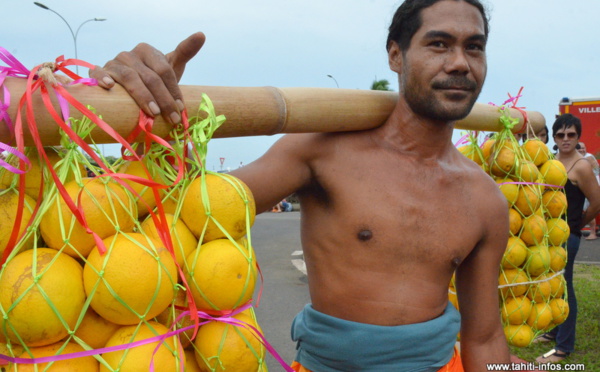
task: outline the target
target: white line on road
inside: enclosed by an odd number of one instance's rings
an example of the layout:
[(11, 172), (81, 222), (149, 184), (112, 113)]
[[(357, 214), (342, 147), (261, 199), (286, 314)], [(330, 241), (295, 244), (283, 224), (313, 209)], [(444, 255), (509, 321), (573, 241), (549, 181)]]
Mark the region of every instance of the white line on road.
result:
[(290, 255), (294, 256), (298, 256), (303, 255), (303, 251), (301, 250), (297, 250), (295, 251)]
[(292, 262), (292, 264), (301, 272), (305, 275), (307, 275), (306, 265), (303, 259), (294, 259), (290, 261)]

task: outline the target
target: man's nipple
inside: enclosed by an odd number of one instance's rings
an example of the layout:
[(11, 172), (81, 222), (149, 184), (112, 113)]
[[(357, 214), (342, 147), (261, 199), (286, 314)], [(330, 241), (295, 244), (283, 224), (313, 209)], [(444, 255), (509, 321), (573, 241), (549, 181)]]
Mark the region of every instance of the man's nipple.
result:
[(361, 241), (368, 241), (372, 238), (373, 234), (370, 230), (366, 229), (362, 230), (357, 234), (358, 239)]

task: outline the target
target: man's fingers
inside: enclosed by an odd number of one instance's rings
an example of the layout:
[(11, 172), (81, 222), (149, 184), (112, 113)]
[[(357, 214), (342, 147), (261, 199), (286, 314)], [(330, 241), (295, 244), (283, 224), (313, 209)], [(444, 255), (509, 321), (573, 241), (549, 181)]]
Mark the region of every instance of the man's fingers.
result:
[(93, 78), (97, 80), (99, 86), (105, 89), (109, 89), (114, 86), (115, 82), (105, 70), (101, 67), (96, 65), (94, 69), (90, 69), (88, 73), (90, 78)]
[(174, 70), (178, 81), (181, 79), (187, 63), (197, 54), (204, 44), (206, 37), (202, 32), (197, 32), (188, 37), (179, 44), (174, 51), (170, 53), (166, 56)]

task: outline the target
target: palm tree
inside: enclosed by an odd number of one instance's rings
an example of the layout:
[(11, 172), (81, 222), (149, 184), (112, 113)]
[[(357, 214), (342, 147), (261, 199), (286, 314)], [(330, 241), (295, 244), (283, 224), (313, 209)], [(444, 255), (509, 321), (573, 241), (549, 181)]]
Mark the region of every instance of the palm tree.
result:
[(385, 79), (379, 80), (375, 79), (372, 84), (371, 88), (369, 89), (373, 90), (390, 91), (392, 90), (389, 87), (389, 81)]

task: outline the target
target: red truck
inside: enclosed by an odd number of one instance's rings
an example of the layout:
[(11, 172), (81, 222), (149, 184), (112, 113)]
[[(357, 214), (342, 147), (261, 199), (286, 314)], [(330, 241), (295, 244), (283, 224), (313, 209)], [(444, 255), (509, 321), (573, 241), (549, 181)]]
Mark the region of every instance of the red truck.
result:
[(579, 118), (582, 124), (582, 133), (581, 140), (586, 146), (588, 152), (594, 155), (596, 159), (600, 159), (600, 97), (584, 98), (572, 98), (564, 97), (559, 103), (559, 110), (560, 114), (569, 113)]

